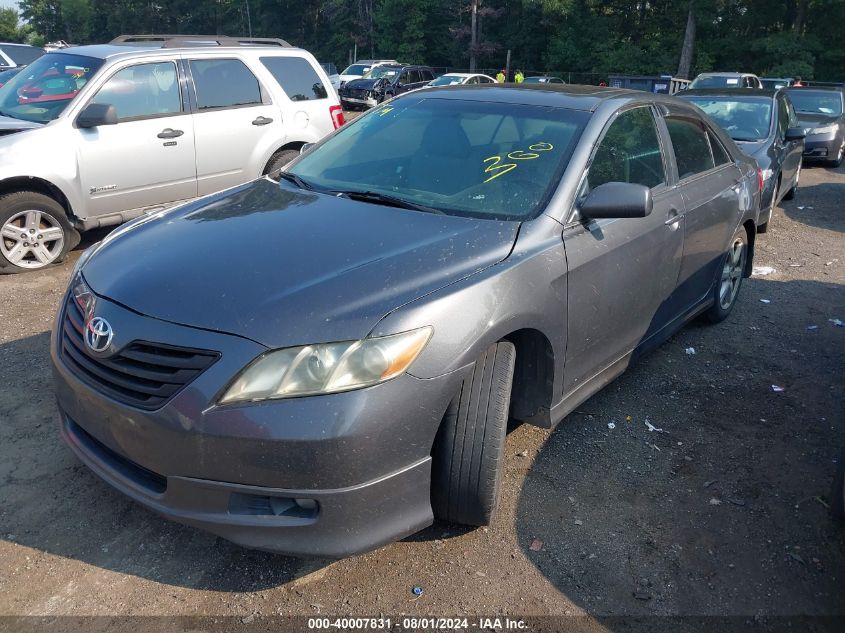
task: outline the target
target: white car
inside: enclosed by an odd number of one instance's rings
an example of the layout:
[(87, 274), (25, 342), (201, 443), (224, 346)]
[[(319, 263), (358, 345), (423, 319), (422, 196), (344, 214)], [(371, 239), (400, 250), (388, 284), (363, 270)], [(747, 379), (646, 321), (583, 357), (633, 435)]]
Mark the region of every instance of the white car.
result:
[(491, 84), (497, 83), (495, 79), (485, 74), (469, 73), (448, 73), (438, 77), (426, 85), (430, 87), (457, 85), (468, 85)]
[(397, 60), (380, 59), (382, 60), (360, 60), (347, 67), (339, 76), (339, 80), (338, 89), (343, 86), (346, 82), (362, 78), (368, 71), (377, 66), (387, 64), (397, 64)]
[(171, 36), (121, 36), (108, 45), (74, 47), (44, 54), (0, 88), (0, 273), (37, 269), (60, 261), (80, 240), (79, 231), (112, 225), (278, 172), (297, 155), (304, 144), (316, 142), (344, 123), (342, 108), (326, 74), (311, 54), (279, 40), (268, 40)]

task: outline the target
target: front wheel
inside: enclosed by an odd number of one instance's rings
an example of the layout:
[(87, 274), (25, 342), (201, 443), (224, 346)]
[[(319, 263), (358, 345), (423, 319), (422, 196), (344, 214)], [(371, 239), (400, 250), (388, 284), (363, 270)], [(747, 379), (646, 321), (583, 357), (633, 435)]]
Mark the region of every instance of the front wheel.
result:
[(740, 226), (732, 238), (730, 246), (724, 257), (720, 274), (714, 289), (714, 304), (704, 313), (704, 317), (711, 323), (718, 323), (727, 318), (733, 308), (740, 289), (747, 261), (748, 237), (744, 227)]
[(13, 273), (40, 269), (62, 261), (68, 252), (79, 240), (79, 235), (69, 222), (64, 209), (56, 200), (40, 193), (29, 191), (21, 191), (3, 195), (0, 199), (0, 272)]
[(437, 434), (432, 455), (432, 507), (436, 517), (450, 522), (476, 526), (489, 524), (498, 505), (504, 461), (504, 450), (515, 359), (515, 347), (511, 342), (503, 341), (491, 346), (478, 358), (471, 373), (463, 381), (459, 391), (449, 406)]
[(281, 150), (273, 155), (266, 166), (263, 174), (268, 176), (272, 179), (278, 181), (279, 179), (279, 172), (299, 155), (300, 152), (296, 150)]

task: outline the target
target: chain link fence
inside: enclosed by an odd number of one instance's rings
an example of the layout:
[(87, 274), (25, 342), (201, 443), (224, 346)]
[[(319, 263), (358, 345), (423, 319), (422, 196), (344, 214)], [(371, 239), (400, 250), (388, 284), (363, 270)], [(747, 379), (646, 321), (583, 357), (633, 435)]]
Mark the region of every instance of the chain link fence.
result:
[[(535, 76), (540, 76), (557, 77), (563, 80), (567, 83), (575, 84), (598, 85), (602, 82), (608, 83), (608, 76), (603, 74), (554, 70), (542, 70), (521, 68), (512, 66), (507, 81), (511, 82), (514, 81), (514, 76), (517, 70), (522, 70), (524, 77)], [(466, 73), (471, 72), (468, 68), (452, 67), (432, 67), (437, 76), (448, 73)], [(478, 68), (475, 72), (494, 77), (504, 68)]]

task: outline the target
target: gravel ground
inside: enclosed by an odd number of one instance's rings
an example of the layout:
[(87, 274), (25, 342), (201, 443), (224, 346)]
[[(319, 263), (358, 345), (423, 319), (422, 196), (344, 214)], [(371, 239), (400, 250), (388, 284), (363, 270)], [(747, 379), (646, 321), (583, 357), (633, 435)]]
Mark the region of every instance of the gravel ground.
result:
[[(746, 280), (732, 317), (718, 326), (690, 325), (585, 404), (552, 432), (524, 426), (510, 433), (502, 507), (492, 527), (471, 531), (440, 523), (411, 538), (363, 556), (337, 562), (301, 561), (240, 548), (199, 531), (170, 523), (128, 501), (79, 464), (58, 437), (48, 361), (49, 329), (78, 250), (61, 267), (0, 280), (0, 614), (8, 616), (115, 615), (236, 616), (235, 624), (263, 623), (262, 616), (296, 614), (565, 615), (568, 630), (629, 630), (632, 621), (652, 629), (678, 630), (679, 621), (650, 616), (735, 616), (754, 631), (776, 626), (780, 616), (837, 616), (799, 631), (845, 625), (845, 529), (827, 517), (826, 497), (845, 436), (843, 361), (845, 330), (828, 321), (845, 318), (845, 169), (805, 168), (798, 198), (776, 210), (769, 234), (759, 236), (756, 265), (774, 267), (774, 272)], [(0, 623), (25, 629), (35, 621), (4, 618)], [(414, 585), (425, 589), (421, 597), (412, 595)]]

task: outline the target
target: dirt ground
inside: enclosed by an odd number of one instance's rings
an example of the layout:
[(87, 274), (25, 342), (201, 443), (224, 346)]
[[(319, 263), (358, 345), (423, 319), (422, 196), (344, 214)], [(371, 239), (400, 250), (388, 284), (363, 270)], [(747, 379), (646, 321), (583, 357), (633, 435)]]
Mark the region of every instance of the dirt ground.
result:
[[(678, 630), (694, 622), (659, 616), (732, 616), (734, 620), (702, 619), (704, 630), (722, 630), (732, 620), (755, 632), (787, 622), (793, 631), (845, 629), (845, 527), (828, 518), (826, 499), (841, 448), (845, 447), (844, 330), (828, 320), (845, 318), (845, 169), (805, 168), (798, 197), (777, 209), (768, 234), (759, 236), (756, 263), (776, 271), (746, 280), (733, 315), (719, 326), (693, 323), (570, 416), (553, 432), (522, 426), (509, 434), (503, 504), (492, 527), (470, 531), (443, 524), (364, 556), (335, 562), (298, 560), (242, 549), (205, 533), (168, 522), (130, 502), (77, 462), (58, 436), (48, 360), (49, 329), (78, 250), (60, 268), (0, 279), (0, 616), (0, 626), (24, 630), (38, 622), (60, 631), (66, 615), (236, 616), (224, 623), (247, 626), (274, 615), (376, 615), (380, 614), (570, 616), (536, 623), (567, 630), (624, 631), (636, 622), (650, 630)], [(783, 616), (833, 616), (799, 628)], [(183, 624), (177, 630), (213, 628), (212, 624)], [(16, 619), (20, 616), (48, 616), (41, 620)]]

